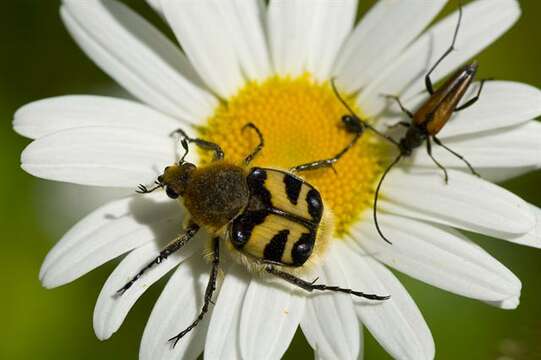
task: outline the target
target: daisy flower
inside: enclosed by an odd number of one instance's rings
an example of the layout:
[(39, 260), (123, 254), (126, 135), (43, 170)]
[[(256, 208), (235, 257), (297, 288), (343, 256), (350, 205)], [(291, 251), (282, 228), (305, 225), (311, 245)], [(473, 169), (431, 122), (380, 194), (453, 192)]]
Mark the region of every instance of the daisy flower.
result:
[[(488, 81), (478, 103), (454, 116), (439, 135), (449, 146), (466, 157), (484, 178), (473, 177), (461, 161), (435, 148), (435, 157), (449, 168), (449, 185), (423, 150), (390, 171), (381, 194), (379, 221), (393, 244), (388, 246), (376, 233), (371, 213), (375, 185), (394, 154), (388, 144), (369, 131), (335, 166), (337, 174), (327, 169), (307, 173), (305, 179), (318, 188), (334, 216), (335, 228), (328, 247), (306, 279), (370, 293), (393, 296), (380, 303), (333, 292), (307, 293), (293, 290), (230, 261), (224, 245), (222, 273), (210, 310), (202, 322), (173, 348), (167, 340), (188, 326), (199, 315), (210, 267), (202, 254), (207, 235), (201, 233), (180, 251), (153, 267), (120, 297), (115, 292), (158, 255), (160, 249), (177, 236), (187, 215), (162, 192), (131, 196), (110, 202), (91, 213), (67, 232), (46, 257), (39, 278), (48, 289), (69, 283), (108, 261), (126, 254), (103, 286), (94, 311), (94, 329), (99, 339), (107, 339), (118, 330), (134, 303), (156, 280), (173, 271), (147, 322), (140, 348), (140, 359), (192, 359), (203, 353), (206, 359), (278, 359), (284, 354), (298, 326), (320, 359), (358, 359), (362, 351), (362, 326), (366, 327), (391, 356), (400, 359), (432, 359), (436, 353), (433, 338), (420, 310), (388, 266), (441, 289), (505, 309), (518, 307), (521, 288), (519, 278), (458, 230), (466, 230), (528, 246), (541, 247), (540, 210), (493, 183), (539, 168), (541, 164), (540, 124), (531, 120), (541, 114), (541, 92), (528, 85), (506, 81)], [(271, 0), (268, 5), (258, 0), (205, 1), (185, 0), (147, 0), (172, 29), (183, 50), (123, 4), (113, 0), (63, 0), (60, 13), (68, 29), (83, 51), (139, 101), (96, 96), (68, 96), (46, 99), (24, 106), (15, 115), (14, 130), (34, 140), (22, 153), (22, 168), (41, 178), (86, 185), (135, 189), (138, 184), (151, 184), (166, 166), (178, 161), (178, 141), (168, 135), (177, 128), (222, 145), (227, 158), (237, 162), (257, 144), (257, 136), (239, 131), (248, 121), (258, 125), (265, 137), (266, 146), (254, 165), (283, 168), (334, 155), (352, 136), (339, 126), (341, 116), (347, 113), (328, 85), (333, 78), (351, 107), (381, 130), (401, 117), (380, 94), (398, 94), (408, 108), (414, 109), (427, 98), (422, 77), (449, 45), (458, 18), (456, 13), (428, 27), (446, 0), (380, 1), (355, 25), (356, 0), (329, 1)], [(464, 7), (462, 24), (455, 49), (437, 68), (432, 79), (437, 82), (503, 34), (519, 18), (520, 10), (516, 0), (476, 0)], [(189, 161), (200, 165), (210, 161), (207, 155), (191, 151)]]

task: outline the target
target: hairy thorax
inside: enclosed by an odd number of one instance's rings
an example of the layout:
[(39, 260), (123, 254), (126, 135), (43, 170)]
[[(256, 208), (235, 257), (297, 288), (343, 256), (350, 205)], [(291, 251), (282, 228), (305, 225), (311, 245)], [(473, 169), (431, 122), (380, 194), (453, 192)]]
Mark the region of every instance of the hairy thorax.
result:
[(205, 167), (194, 170), (187, 185), (184, 197), (184, 204), (192, 217), (192, 220), (199, 225), (207, 227), (211, 231), (217, 231), (237, 216), (247, 205), (249, 198), (249, 191), (246, 179), (246, 173), (244, 169), (238, 166), (222, 161), (217, 161)]

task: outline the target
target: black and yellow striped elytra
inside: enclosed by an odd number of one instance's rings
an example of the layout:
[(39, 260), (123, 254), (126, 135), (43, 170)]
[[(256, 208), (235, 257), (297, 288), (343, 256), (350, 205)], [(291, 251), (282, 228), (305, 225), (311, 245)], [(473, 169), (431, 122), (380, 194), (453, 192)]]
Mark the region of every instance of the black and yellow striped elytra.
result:
[(314, 248), (324, 210), (324, 205), (320, 194), (313, 186), (302, 179), (292, 174), (281, 170), (260, 168), (251, 168), (247, 177), (250, 199), (243, 213), (234, 219), (228, 232), (229, 238), (235, 248), (245, 254), (255, 259), (260, 259), (267, 263), (297, 267), (301, 266), (308, 260)]
[[(355, 134), (351, 142), (334, 157), (299, 165), (286, 171), (272, 168), (250, 167), (249, 163), (262, 150), (264, 143), (262, 134), (254, 124), (249, 123), (243, 128), (250, 128), (258, 134), (260, 143), (245, 159), (241, 166), (224, 160), (224, 152), (218, 144), (195, 138), (190, 138), (181, 130), (174, 132), (181, 136), (181, 144), (185, 152), (179, 163), (167, 167), (157, 180), (155, 187), (148, 189), (145, 185), (140, 186), (138, 192), (146, 194), (162, 187), (171, 199), (180, 199), (189, 214), (189, 220), (185, 230), (165, 248), (160, 253), (153, 261), (146, 266), (118, 291), (122, 295), (147, 271), (184, 246), (202, 227), (213, 237), (209, 251), (212, 257), (212, 266), (201, 312), (192, 324), (170, 340), (174, 345), (202, 320), (210, 305), (216, 285), (220, 258), (220, 246), (222, 242), (230, 250), (233, 258), (250, 270), (264, 271), (306, 291), (335, 291), (375, 300), (385, 300), (390, 297), (364, 293), (355, 290), (303, 280), (297, 276), (326, 245), (332, 230), (332, 220), (319, 191), (313, 186), (294, 173), (330, 167), (344, 155), (359, 140), (360, 134)], [(198, 167), (184, 160), (191, 142), (203, 149), (214, 152), (214, 160), (207, 165)]]

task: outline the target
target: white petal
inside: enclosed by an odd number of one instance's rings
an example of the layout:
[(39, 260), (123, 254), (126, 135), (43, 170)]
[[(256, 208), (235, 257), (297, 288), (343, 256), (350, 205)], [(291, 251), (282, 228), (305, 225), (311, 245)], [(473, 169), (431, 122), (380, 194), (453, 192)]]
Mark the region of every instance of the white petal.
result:
[(535, 166), (529, 166), (527, 167), (520, 167), (498, 168), (483, 168), (480, 173), (483, 178), (488, 180), (492, 182), (502, 182), (513, 178), (536, 170), (538, 168)]
[(233, 264), (227, 271), (221, 287), (219, 296), (214, 308), (207, 335), (204, 354), (205, 359), (214, 360), (220, 359), (224, 360), (241, 358), (240, 345), (240, 329), (241, 313), (244, 299), (250, 282), (250, 278), (245, 269), (237, 265)]
[(212, 89), (223, 98), (227, 98), (237, 92), (244, 84), (243, 70), (249, 75), (259, 79), (265, 76), (269, 71), (268, 58), (264, 44), (262, 29), (258, 15), (259, 9), (254, 1), (236, 2), (234, 7), (231, 2), (215, 1), (162, 0), (162, 5), (166, 18), (183, 48), (199, 73), (208, 85)]
[(280, 359), (288, 348), (303, 315), (305, 306), (305, 296), (291, 291), (288, 287), (277, 285), (254, 277), (250, 282), (242, 307), (240, 330), (240, 345), (242, 357), (246, 359)]
[(506, 238), (506, 240), (522, 245), (529, 246), (537, 248), (541, 248), (541, 209), (533, 205), (530, 205), (531, 210), (535, 215), (536, 219), (536, 223), (533, 229), (529, 232), (525, 234), (519, 236)]
[(392, 215), (380, 214), (378, 219), (383, 232), (392, 242), (392, 246), (382, 240), (376, 232), (374, 224), (369, 220), (360, 225), (355, 234), (355, 239), (366, 253), (387, 264), (415, 278), (456, 294), (489, 302), (517, 299), (520, 295), (521, 285), (520, 280), (510, 271), (480, 247), (466, 238), (457, 231), (447, 227), (436, 225)]
[[(377, 114), (383, 107), (386, 101), (379, 95), (383, 93), (401, 95), (406, 99), (424, 90), (424, 76), (435, 62), (450, 45), (459, 15), (455, 12), (428, 30), (373, 82), (360, 94), (359, 103), (364, 105), (363, 110), (368, 114)], [(434, 83), (465, 61), (480, 51), (504, 33), (514, 24), (520, 15), (520, 9), (516, 0), (479, 0), (464, 6), (462, 24), (457, 39), (456, 48), (437, 68), (431, 77)]]
[(287, 1), (271, 0), (268, 6), (267, 21), (269, 41), (269, 46), (275, 70), (277, 74), (282, 75), (298, 76), (304, 72), (304, 63), (309, 49), (308, 45), (309, 31), (313, 18), (315, 1), (310, 1), (291, 0)]
[(486, 302), (487, 304), (506, 310), (513, 310), (517, 308), (519, 306), (520, 302), (520, 298), (518, 297), (511, 297), (511, 298), (500, 301), (490, 302)]
[[(475, 134), (458, 136), (443, 140), (444, 144), (467, 159), (475, 169), (490, 168), (505, 168), (528, 167), (541, 165), (541, 123), (534, 121), (530, 121), (525, 124), (513, 127)], [(458, 158), (440, 146), (433, 144), (433, 156), (446, 167), (467, 168), (466, 164)], [(435, 164), (423, 148), (414, 154), (413, 165), (435, 167)]]
[(218, 1), (215, 6), (218, 6), (224, 20), (229, 27), (231, 32), (229, 38), (233, 43), (231, 44), (237, 53), (238, 58), (244, 74), (249, 80), (265, 80), (272, 72), (272, 67), (270, 62), (270, 58), (263, 26), (264, 9), (261, 8), (257, 0), (234, 0), (229, 2)]
[(308, 36), (308, 50), (306, 62), (306, 70), (312, 74), (319, 81), (324, 81), (329, 78), (336, 58), (339, 50), (345, 39), (352, 29), (357, 7), (357, 0), (343, 0), (339, 2), (329, 1), (313, 1), (314, 10), (312, 23), (310, 29), (305, 29)]
[[(197, 250), (201, 251), (202, 239), (194, 238), (183, 248), (170, 256), (159, 264), (152, 267), (123, 294), (119, 295), (117, 291), (129, 281), (144, 267), (155, 259), (163, 248), (181, 231), (177, 225), (169, 234), (168, 238), (163, 238), (143, 246), (133, 251), (127, 256), (123, 260), (111, 274), (102, 288), (95, 307), (93, 321), (95, 333), (100, 340), (108, 339), (119, 329), (128, 313), (137, 300), (148, 288), (181, 262), (193, 255)], [(203, 234), (198, 237), (207, 236)]]
[(110, 127), (92, 127), (72, 129), (61, 131), (34, 141), (24, 150), (21, 156), (22, 169), (35, 176), (53, 180), (89, 185), (119, 187), (136, 187), (139, 183), (147, 184), (152, 183), (158, 175), (162, 172), (164, 167), (171, 164), (175, 159), (175, 147), (173, 139), (165, 136), (158, 136), (144, 131)]
[(107, 126), (124, 127), (143, 130), (144, 131), (167, 136), (174, 130), (180, 127), (182, 123), (149, 107), (133, 101), (101, 96), (62, 96), (32, 102), (20, 108), (15, 114), (13, 126), (19, 134), (34, 139), (42, 137), (63, 130), (80, 127), (95, 126)]
[[(305, 314), (301, 322), (301, 328), (307, 340), (318, 356), (323, 359), (357, 359), (361, 351), (361, 337), (360, 326), (356, 317), (351, 296), (340, 293), (326, 292), (315, 294), (307, 299)], [(347, 287), (347, 279), (341, 264), (341, 259), (337, 258), (334, 249), (330, 249), (325, 258), (325, 265), (321, 267), (317, 282), (328, 285)]]
[(434, 359), (435, 345), (430, 331), (421, 313), (412, 298), (392, 273), (378, 262), (366, 254), (359, 254), (359, 250), (353, 251), (348, 247), (341, 245), (340, 257), (349, 283), (350, 288), (367, 293), (372, 293), (392, 296), (387, 300), (376, 303), (372, 301), (353, 297), (356, 312), (362, 322), (380, 344), (393, 358), (402, 359)]
[(204, 293), (209, 279), (208, 271), (209, 267), (197, 254), (183, 263), (175, 272), (167, 284), (155, 305), (145, 328), (140, 347), (139, 360), (196, 359), (203, 350), (209, 320), (211, 316), (212, 308), (201, 323), (181, 339), (173, 349), (168, 340), (182, 331), (194, 321), (200, 312), (203, 302)]
[(362, 19), (348, 39), (339, 54), (334, 74), (337, 75), (337, 81), (349, 92), (356, 91), (376, 78), (396, 57), (428, 24), (441, 9), (447, 0), (415, 0), (405, 1), (383, 0), (376, 3)]
[(319, 80), (326, 80), (330, 73), (339, 49), (352, 27), (356, 11), (357, 0), (346, 0), (338, 2), (328, 1), (293, 0), (284, 1), (275, 0), (270, 2), (268, 10), (267, 18), (270, 48), (276, 72), (281, 75), (299, 76), (306, 71), (311, 72)]
[(535, 224), (535, 219), (527, 203), (512, 193), (496, 185), (460, 171), (448, 170), (449, 176), (449, 183), (445, 185), (442, 174), (438, 170), (406, 171), (397, 168), (390, 173), (382, 187), (382, 194), (391, 201), (381, 202), (378, 206), (380, 210), (384, 210), (397, 214), (436, 222), (497, 237), (513, 234), (521, 234), (529, 232)]
[(64, 0), (61, 10), (62, 17), (69, 31), (81, 47), (101, 68), (135, 96), (159, 110), (196, 124), (211, 114), (218, 101), (211, 95), (200, 88), (201, 82), (189, 62), (178, 48), (148, 22), (124, 5), (116, 1), (89, 0), (85, 1), (71, 0)]
[(68, 231), (48, 254), (40, 270), (40, 278), (44, 286), (49, 288), (59, 286), (69, 282), (81, 276), (112, 259), (130, 250), (163, 236), (167, 237), (172, 229), (179, 228), (183, 215), (177, 203), (167, 200), (163, 194), (150, 194), (144, 197), (130, 197), (109, 203), (99, 208), (87, 216)]

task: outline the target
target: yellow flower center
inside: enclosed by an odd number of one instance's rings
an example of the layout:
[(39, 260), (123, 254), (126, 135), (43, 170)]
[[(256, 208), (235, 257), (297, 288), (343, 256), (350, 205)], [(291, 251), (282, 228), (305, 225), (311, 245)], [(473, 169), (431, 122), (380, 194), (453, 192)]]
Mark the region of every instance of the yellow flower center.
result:
[[(262, 83), (250, 82), (235, 95), (219, 106), (200, 132), (203, 138), (219, 144), (223, 149), (227, 160), (240, 163), (252, 151), (259, 141), (256, 133), (248, 129), (242, 132), (242, 127), (249, 122), (254, 123), (261, 131), (264, 137), (265, 147), (250, 165), (286, 169), (300, 164), (335, 157), (355, 136), (344, 129), (341, 119), (347, 112), (332, 90), (329, 83), (321, 84), (314, 83), (308, 75), (296, 79), (273, 77)], [(360, 217), (362, 212), (373, 204), (374, 184), (382, 169), (380, 160), (385, 146), (368, 130), (352, 149), (334, 165), (336, 172), (329, 168), (297, 173), (319, 190), (327, 207), (331, 209), (335, 218), (335, 235), (341, 237), (348, 231), (348, 227)], [(203, 164), (211, 160), (209, 154), (201, 153)], [(347, 102), (360, 115), (360, 110), (355, 108), (353, 102)]]

